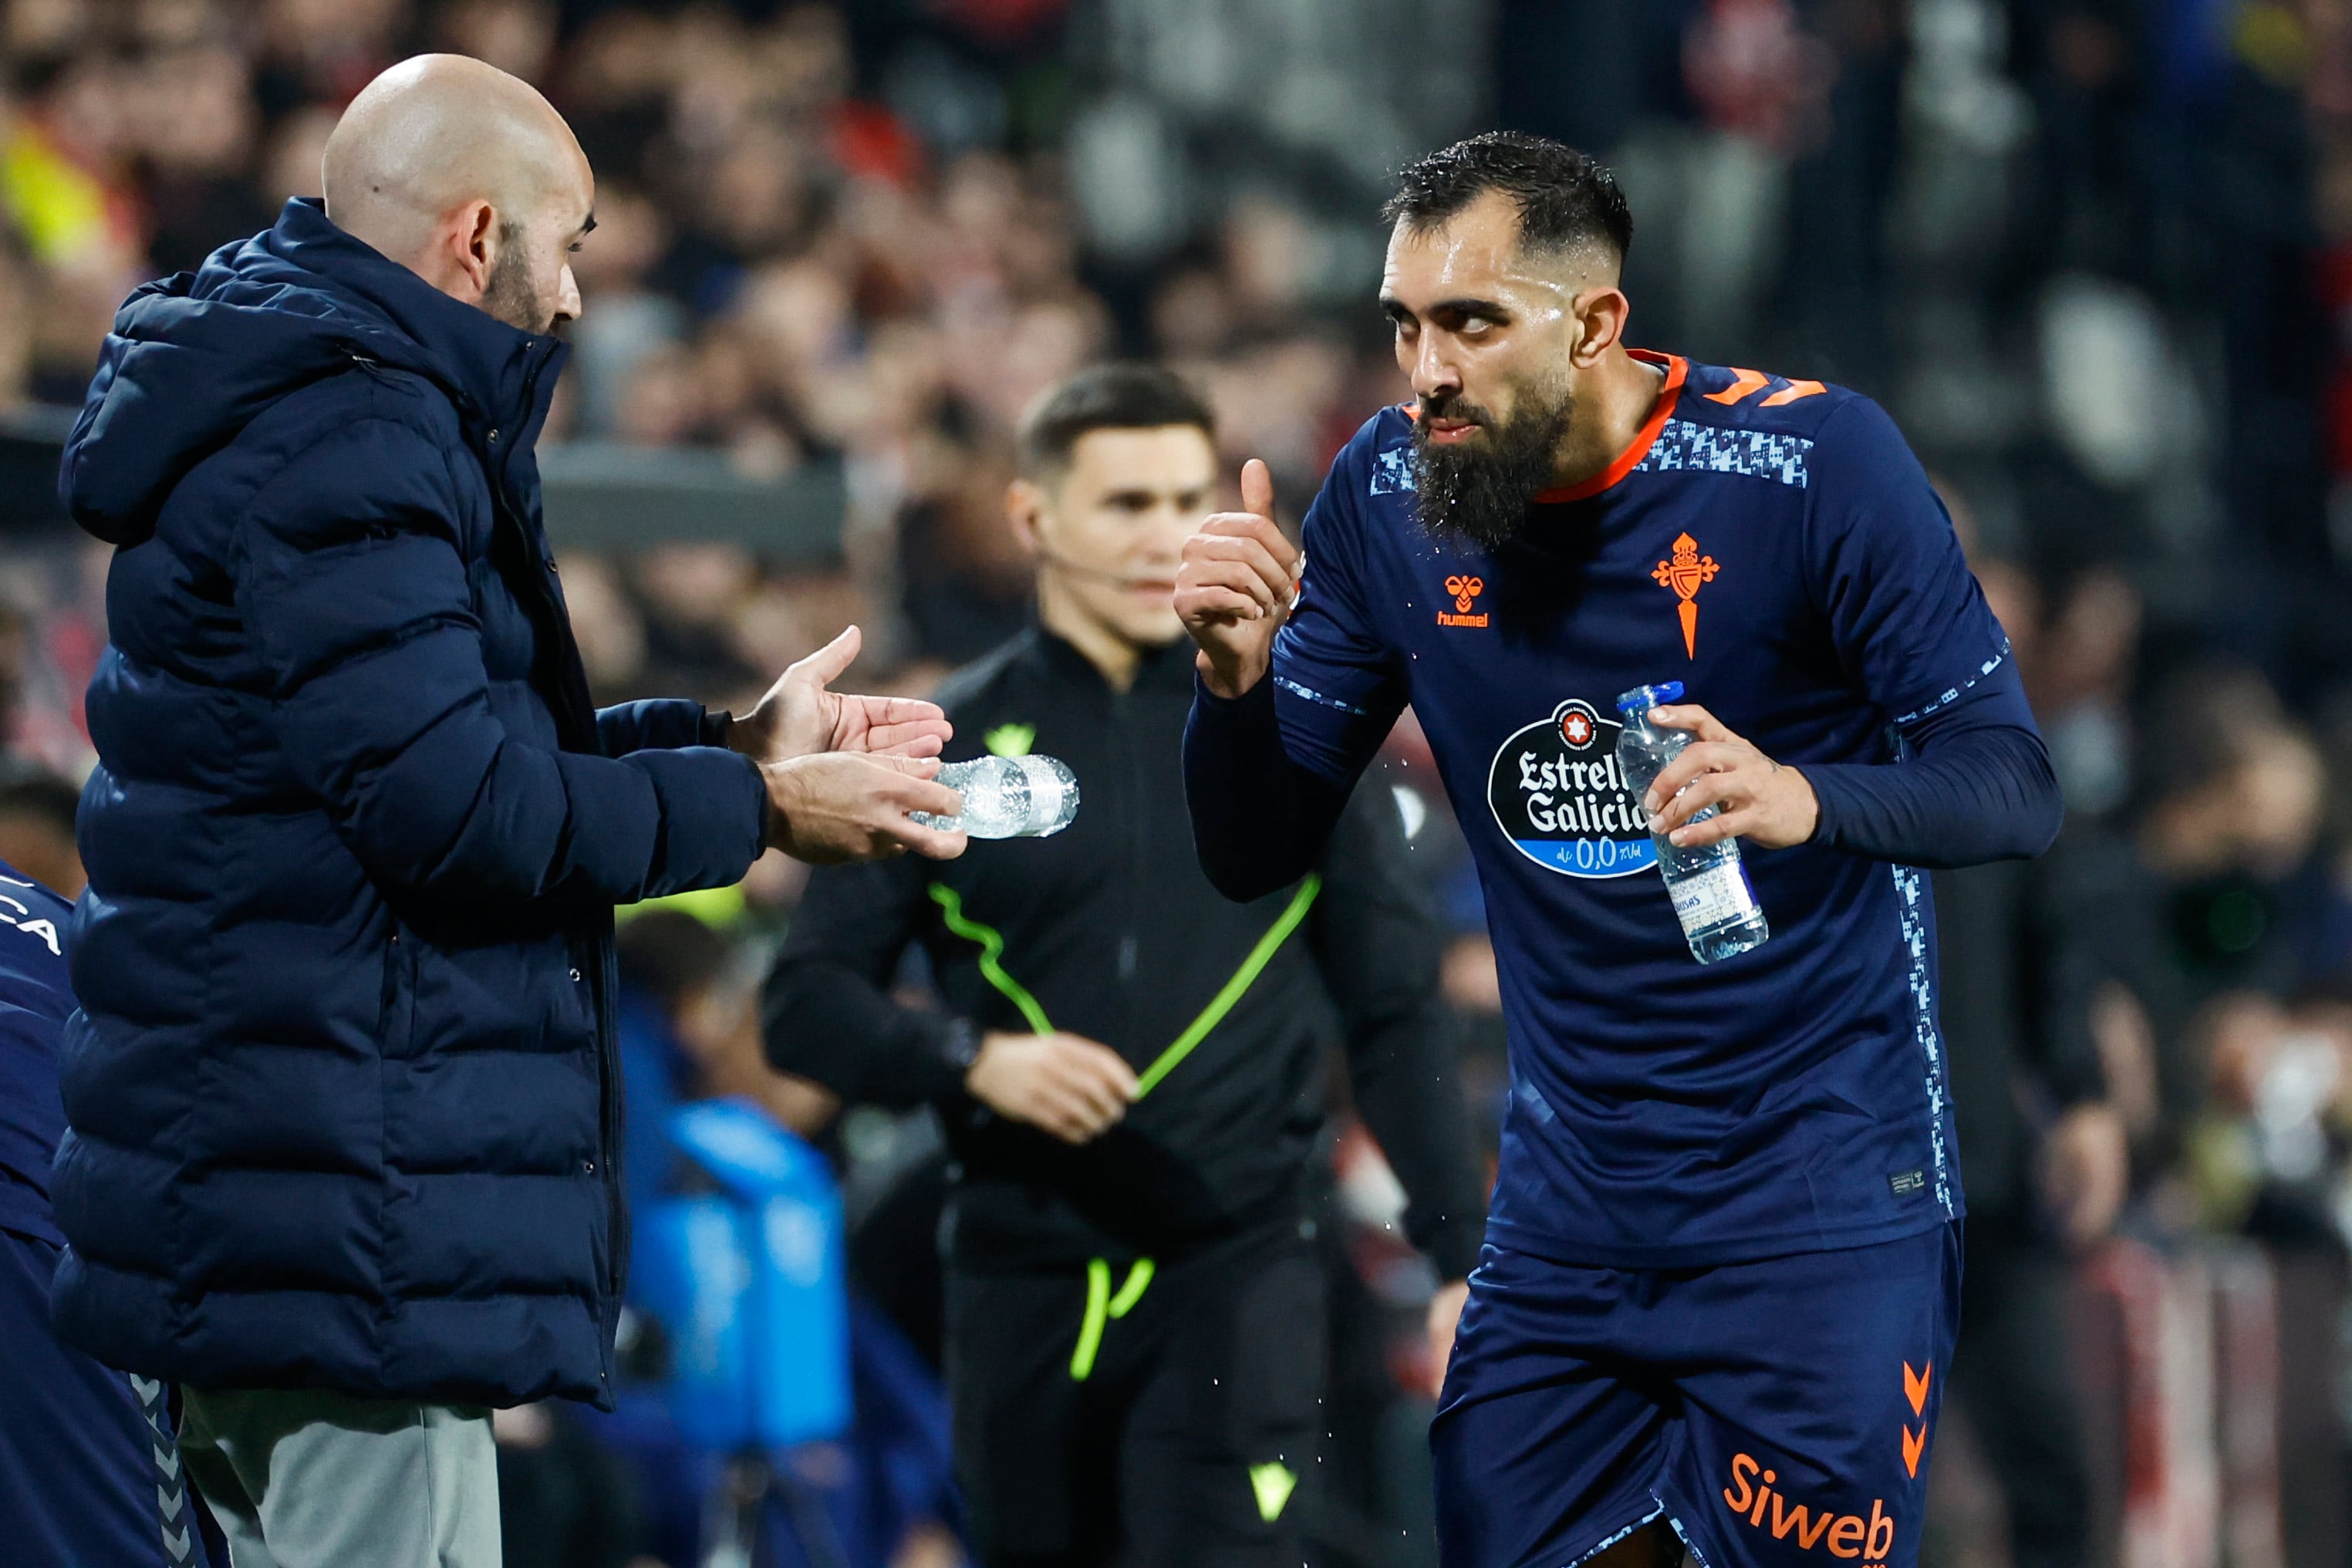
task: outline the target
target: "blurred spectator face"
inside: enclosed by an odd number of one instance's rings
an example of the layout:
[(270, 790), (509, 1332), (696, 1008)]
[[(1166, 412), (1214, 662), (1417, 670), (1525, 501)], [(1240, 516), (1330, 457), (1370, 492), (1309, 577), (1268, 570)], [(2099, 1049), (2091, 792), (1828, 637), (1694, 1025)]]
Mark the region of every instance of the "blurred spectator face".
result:
[(1040, 603), (1092, 622), (1132, 646), (1165, 646), (1182, 633), (1171, 602), (1184, 541), (1199, 528), (1213, 506), (1216, 455), (1206, 434), (1193, 425), (1174, 425), (1150, 429), (1097, 429), (1079, 437), (1062, 473), (1013, 483), (1006, 496), (1013, 528), (1040, 558)]
[(552, 7), (526, 0), (459, 0), (440, 13), (437, 31), (446, 49), (482, 60), (535, 85), (545, 83), (556, 34), (556, 19)]
[(1252, 312), (1271, 319), (1297, 308), (1305, 298), (1320, 260), (1315, 237), (1295, 204), (1253, 193), (1237, 200), (1225, 225), (1224, 241), (1227, 274), (1241, 302)]
[(1233, 332), (1236, 311), (1231, 289), (1219, 274), (1197, 267), (1176, 274), (1155, 295), (1150, 310), (1154, 339), (1162, 355), (1178, 358), (1212, 355), (1221, 350)]
[(2177, 877), (2240, 873), (2268, 879), (2285, 875), (2302, 863), (2316, 845), (2324, 800), (2324, 775), (2318, 750), (2307, 734), (2286, 716), (2265, 685), (2255, 676), (2215, 676), (2201, 692), (2192, 682), (2175, 682), (2172, 700), (2158, 706), (2180, 738), (2179, 775), (2161, 793), (2147, 814), (2147, 844), (2156, 862)]
[(87, 36), (90, 26), (85, 0), (13, 0), (0, 10), (0, 53), (12, 59), (25, 61), (56, 57), (68, 51), (76, 41)]
[(640, 193), (610, 187), (598, 194), (594, 244), (583, 246), (572, 264), (584, 299), (601, 293), (634, 292), (660, 256), (668, 237), (660, 212)]
[(1417, 231), (1400, 224), (1390, 238), (1381, 300), (1393, 326), (1395, 356), (1419, 399), (1414, 432), (1420, 511), (1431, 530), (1498, 544), (1518, 528), (1528, 502), (1551, 481), (1556, 454), (1572, 427), (1578, 371), (1572, 358), (1585, 340), (1588, 310), (1607, 300), (1622, 304), (1612, 274), (1593, 267), (1581, 253), (1536, 257), (1521, 253), (1517, 207), (1507, 195), (1488, 191), (1438, 227)]
[(262, 8), (262, 28), (269, 56), (300, 77), (317, 97), (340, 101), (352, 98), (391, 60), (390, 39), (403, 18), (403, 0), (271, 0)]
[(272, 135), (264, 162), (264, 193), (278, 203), (299, 197), (319, 197), (323, 192), (321, 167), (326, 144), (340, 117), (337, 110), (315, 104), (289, 114)]
[(646, 634), (643, 622), (626, 593), (613, 562), (601, 556), (566, 551), (562, 560), (565, 600), (591, 688), (602, 691), (625, 687), (636, 678), (646, 664)]
[(801, 225), (806, 201), (803, 155), (792, 138), (772, 126), (753, 128), (730, 141), (709, 173), (704, 209), (709, 228), (748, 258), (786, 246)]
[(704, 403), (693, 356), (675, 347), (658, 347), (640, 357), (630, 371), (615, 418), (615, 435), (625, 444), (651, 446), (667, 445), (688, 440), (702, 418)]
[(1685, 35), (1684, 56), (1685, 80), (1711, 123), (1772, 146), (1784, 147), (1800, 137), (1836, 74), (1836, 60), (1828, 47), (1801, 32), (1796, 8), (1786, 0), (1711, 0)]
[(2283, 875), (2297, 866), (2311, 852), (2316, 840), (2324, 800), (2324, 779), (2317, 751), (2306, 736), (2290, 731), (2246, 758), (2238, 771), (2234, 785), (2245, 819), (2242, 842), (2250, 870)]
[(757, 577), (755, 562), (740, 547), (726, 543), (668, 543), (649, 550), (638, 558), (635, 581), (651, 606), (659, 613), (681, 623), (729, 627)]
[(5, 252), (0, 252), (0, 411), (16, 406), (27, 395), (33, 356), (34, 341), (30, 325), (31, 291), (27, 278)]
[(161, 172), (172, 177), (235, 175), (246, 166), (252, 149), (255, 118), (248, 74), (243, 61), (228, 48), (209, 47), (180, 50), (154, 57), (141, 77), (141, 89), (131, 99), (138, 138)]

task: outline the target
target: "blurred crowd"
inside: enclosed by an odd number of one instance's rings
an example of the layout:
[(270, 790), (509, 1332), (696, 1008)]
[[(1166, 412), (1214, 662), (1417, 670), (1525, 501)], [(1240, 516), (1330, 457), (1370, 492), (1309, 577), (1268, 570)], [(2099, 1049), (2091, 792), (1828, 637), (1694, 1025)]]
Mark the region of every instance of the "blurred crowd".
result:
[[(317, 192), (320, 148), (343, 101), (384, 65), (424, 47), (473, 53), (544, 87), (597, 168), (596, 230), (576, 267), (587, 304), (547, 443), (712, 450), (754, 479), (837, 465), (850, 497), (837, 565), (785, 570), (746, 545), (698, 539), (692, 517), (648, 517), (642, 550), (566, 553), (564, 581), (599, 700), (677, 692), (730, 706), (853, 620), (868, 632), (856, 685), (919, 691), (1023, 624), (1031, 568), (1002, 521), (1012, 424), (1029, 398), (1076, 366), (1114, 353), (1169, 358), (1212, 395), (1227, 458), (1266, 457), (1294, 518), (1355, 424), (1404, 391), (1371, 300), (1385, 173), (1405, 156), (1494, 122), (1559, 135), (1609, 158), (1633, 200), (1635, 341), (1861, 387), (1891, 407), (1943, 487), (2025, 673), (2071, 806), (2060, 847), (2036, 867), (1947, 888), (1948, 991), (1970, 1186), (2021, 1265), (2087, 1279), (2100, 1249), (2240, 1238), (2338, 1282), (2352, 1229), (2352, 807), (2326, 783), (2352, 765), (2352, 5), (2343, 0), (921, 0), (687, 5), (562, 0), (5, 0), (0, 25), (0, 420), (78, 402), (110, 311), (130, 287), (268, 225), (283, 200)], [(772, 855), (740, 892), (644, 915), (630, 941), (650, 1074), (664, 1097), (747, 1092), (827, 1152), (845, 1180), (851, 1278), (917, 1361), (936, 1347), (936, 1145), (921, 1124), (833, 1106), (764, 1071), (756, 1052), (759, 958), (790, 915), (797, 873)], [(1370, 1143), (1342, 1119), (1333, 1157), (1334, 1290), (1351, 1302), (1324, 1530), (1332, 1563), (1425, 1562), (1427, 1525), (1411, 1511), (1423, 1382), (1408, 1328), (1429, 1282), (1394, 1237), (1400, 1197)], [(79, 696), (103, 639), (102, 554), (31, 536), (0, 557), (0, 855), (72, 893), (71, 783), (89, 764)], [(2062, 1562), (2111, 1553), (2143, 1493), (2089, 1476), (2084, 1520), (2051, 1523), (2000, 1429), (2036, 1415), (1962, 1400), (1986, 1460), (1937, 1485), (1949, 1519), (2006, 1491), (2009, 1530), (1952, 1527), (1930, 1542), (1940, 1562)], [(1459, 936), (1445, 974), (1479, 1043), (1469, 1071), (1491, 1134), (1504, 1083), (1496, 984), (1461, 843), (1409, 717), (1383, 771)], [(700, 1521), (637, 1449), (642, 1507), (562, 1546), (551, 1528), (517, 1563), (688, 1562)], [(928, 1480), (921, 1397), (908, 1395), (889, 1498), (856, 1504), (898, 1562), (955, 1562), (953, 1502)], [(516, 1506), (616, 1509), (626, 1491), (579, 1482), (617, 1450), (541, 1412), (502, 1421), (519, 1459)], [(2343, 1560), (2347, 1377), (2315, 1381), (2333, 1469), (2287, 1490), (2281, 1563)], [(2283, 1355), (2345, 1367), (2344, 1330), (2325, 1312)], [(2063, 1291), (2032, 1310), (2027, 1340), (2076, 1343)]]

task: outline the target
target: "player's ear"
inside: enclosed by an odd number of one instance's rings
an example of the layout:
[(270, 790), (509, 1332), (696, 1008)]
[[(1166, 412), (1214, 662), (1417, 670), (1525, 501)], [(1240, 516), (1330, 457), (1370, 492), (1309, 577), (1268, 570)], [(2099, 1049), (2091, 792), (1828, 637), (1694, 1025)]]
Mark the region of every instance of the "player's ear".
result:
[(1612, 284), (1580, 292), (1571, 305), (1581, 327), (1578, 340), (1570, 352), (1571, 361), (1580, 369), (1595, 365), (1609, 348), (1622, 341), (1631, 305), (1622, 290)]
[(1025, 551), (1034, 556), (1042, 551), (1041, 522), (1049, 500), (1043, 487), (1029, 478), (1016, 478), (1008, 485), (1005, 498), (1005, 515), (1012, 533)]

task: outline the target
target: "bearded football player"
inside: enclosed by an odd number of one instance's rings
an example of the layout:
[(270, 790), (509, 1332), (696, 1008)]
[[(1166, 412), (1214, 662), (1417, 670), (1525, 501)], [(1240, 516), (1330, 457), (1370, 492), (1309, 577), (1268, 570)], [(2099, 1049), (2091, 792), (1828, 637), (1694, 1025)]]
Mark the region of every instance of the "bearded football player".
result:
[[(1508, 1021), (1512, 1080), (1498, 1182), (1433, 1429), (1442, 1559), (1452, 1568), (1645, 1568), (1689, 1555), (1706, 1565), (1916, 1563), (1930, 1449), (1956, 1331), (1963, 1198), (1938, 1025), (1929, 869), (2039, 853), (2058, 828), (2059, 793), (2000, 628), (1965, 564), (1949, 519), (1891, 419), (1867, 398), (1820, 382), (1630, 348), (1621, 271), (1633, 225), (1612, 176), (1583, 153), (1530, 136), (1486, 134), (1409, 168), (1393, 200), (1381, 301), (1414, 399), (1374, 416), (1336, 458), (1295, 548), (1274, 525), (1265, 465), (1244, 468), (1242, 512), (1214, 515), (1187, 547), (1176, 603), (1199, 649), (1185, 768), (1202, 863), (1228, 897), (1259, 897), (1312, 863), (1353, 784), (1408, 702), (1427, 733), (1481, 874)], [(1689, 849), (1739, 839), (1771, 939), (1711, 964), (1696, 963), (1656, 872), (1656, 839)], [(1612, 766), (1621, 693), (1675, 680), (1688, 695), (1650, 715), (1691, 742), (1638, 796)]]

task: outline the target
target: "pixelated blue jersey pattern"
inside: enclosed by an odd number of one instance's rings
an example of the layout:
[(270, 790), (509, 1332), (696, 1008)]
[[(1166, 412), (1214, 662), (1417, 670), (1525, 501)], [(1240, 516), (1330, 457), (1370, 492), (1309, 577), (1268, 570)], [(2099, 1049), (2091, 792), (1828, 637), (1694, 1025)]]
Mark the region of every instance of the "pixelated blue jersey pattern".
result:
[(1694, 470), (1765, 479), (1803, 489), (1808, 484), (1807, 458), (1813, 442), (1802, 437), (1759, 430), (1728, 430), (1680, 419), (1668, 419), (1650, 450), (1635, 466), (1635, 473)]

